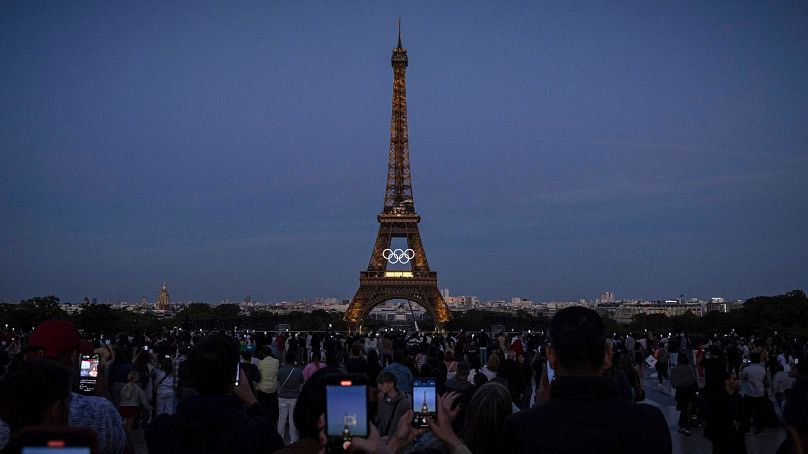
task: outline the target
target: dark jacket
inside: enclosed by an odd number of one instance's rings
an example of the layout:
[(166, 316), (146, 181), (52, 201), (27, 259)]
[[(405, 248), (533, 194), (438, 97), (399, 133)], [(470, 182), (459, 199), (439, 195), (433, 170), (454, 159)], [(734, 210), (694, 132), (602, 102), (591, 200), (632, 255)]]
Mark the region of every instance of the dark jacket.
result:
[(245, 410), (244, 404), (235, 396), (197, 396), (181, 402), (175, 415), (161, 415), (146, 430), (145, 436), (149, 454), (173, 453), (182, 454), (229, 453), (271, 453), (283, 447), (283, 441), (263, 408), (257, 403)]
[(671, 437), (667, 422), (659, 409), (648, 405), (628, 402), (623, 398), (613, 381), (604, 377), (557, 377), (552, 384), (550, 400), (540, 406), (514, 414), (507, 418), (500, 439), (500, 453), (643, 453), (667, 454), (672, 452)]
[(710, 401), (710, 411), (704, 433), (705, 437), (713, 442), (714, 452), (740, 454), (746, 453), (746, 445), (741, 424), (741, 398), (738, 393), (730, 394), (723, 390), (719, 390), (712, 397)]

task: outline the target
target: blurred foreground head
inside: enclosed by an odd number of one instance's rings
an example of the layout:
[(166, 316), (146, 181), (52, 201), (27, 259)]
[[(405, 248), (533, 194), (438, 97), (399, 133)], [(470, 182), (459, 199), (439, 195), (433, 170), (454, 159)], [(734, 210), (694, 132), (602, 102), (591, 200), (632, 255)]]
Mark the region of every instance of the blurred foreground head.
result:
[(602, 374), (605, 352), (605, 326), (600, 316), (593, 310), (580, 306), (573, 306), (557, 312), (550, 322), (550, 346), (548, 350), (548, 358), (551, 364), (557, 371), (557, 375), (569, 375), (598, 376)]

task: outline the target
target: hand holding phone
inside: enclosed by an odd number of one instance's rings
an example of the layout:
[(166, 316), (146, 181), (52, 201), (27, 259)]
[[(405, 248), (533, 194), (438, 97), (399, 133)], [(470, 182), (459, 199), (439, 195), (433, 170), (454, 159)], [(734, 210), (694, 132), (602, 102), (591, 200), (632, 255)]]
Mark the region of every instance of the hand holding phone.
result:
[(88, 355), (82, 354), (79, 361), (79, 393), (86, 395), (93, 395), (97, 381), (100, 358), (99, 354)]
[(423, 428), (428, 426), (428, 419), (435, 419), (437, 408), (436, 385), (436, 378), (421, 378), (413, 380), (413, 407), (414, 415), (412, 423), (413, 427)]
[(360, 375), (335, 375), (327, 378), (326, 391), (326, 433), (328, 438), (327, 453), (341, 453), (350, 451), (354, 437), (367, 437), (369, 433), (369, 426), (367, 406), (367, 377)]

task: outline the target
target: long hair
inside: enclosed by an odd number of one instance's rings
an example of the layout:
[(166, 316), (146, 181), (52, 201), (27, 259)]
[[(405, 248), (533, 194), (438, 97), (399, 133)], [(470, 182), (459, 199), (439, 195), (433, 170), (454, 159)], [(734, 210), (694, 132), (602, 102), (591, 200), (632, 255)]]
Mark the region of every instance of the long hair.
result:
[(500, 364), (500, 360), (499, 356), (495, 353), (492, 353), (489, 357), (488, 359), (487, 366), (488, 369), (493, 372), (497, 372), (499, 368)]
[(513, 410), (510, 393), (504, 384), (496, 382), (490, 382), (481, 386), (471, 399), (466, 412), (466, 420), (459, 435), (471, 452), (479, 454), (495, 453), (499, 435), (506, 418), (511, 415)]

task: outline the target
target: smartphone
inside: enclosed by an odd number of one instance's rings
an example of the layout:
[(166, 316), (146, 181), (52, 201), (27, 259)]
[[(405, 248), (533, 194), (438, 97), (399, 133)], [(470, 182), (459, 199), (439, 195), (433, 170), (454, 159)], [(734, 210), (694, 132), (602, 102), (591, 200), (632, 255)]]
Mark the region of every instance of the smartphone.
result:
[(95, 454), (97, 450), (97, 439), (94, 431), (79, 427), (51, 427), (45, 426), (23, 430), (20, 436), (20, 454)]
[(110, 341), (111, 340), (108, 339), (104, 340), (105, 345), (110, 345)]
[(353, 437), (367, 437), (369, 433), (369, 427), (367, 401), (367, 377), (363, 375), (333, 375), (326, 378), (326, 434), (328, 438), (327, 453), (339, 453), (350, 452)]
[(149, 350), (149, 345), (148, 347), (147, 345), (143, 347), (143, 351), (144, 351), (148, 352)]
[(548, 359), (546, 363), (547, 373), (548, 382), (550, 383), (554, 380), (555, 376), (555, 372), (553, 368), (551, 366)]
[(412, 423), (413, 427), (428, 427), (427, 419), (434, 419), (437, 411), (436, 404), (436, 382), (435, 378), (421, 378), (413, 380), (413, 405), (414, 415)]
[(100, 358), (99, 354), (88, 355), (82, 354), (80, 358), (79, 369), (79, 393), (86, 395), (92, 395), (96, 386), (98, 374), (98, 369)]
[(799, 358), (794, 358), (794, 364), (797, 365), (799, 364)]
[(235, 386), (239, 386), (240, 378), (240, 363), (237, 363), (235, 378)]

